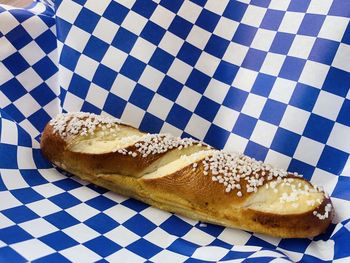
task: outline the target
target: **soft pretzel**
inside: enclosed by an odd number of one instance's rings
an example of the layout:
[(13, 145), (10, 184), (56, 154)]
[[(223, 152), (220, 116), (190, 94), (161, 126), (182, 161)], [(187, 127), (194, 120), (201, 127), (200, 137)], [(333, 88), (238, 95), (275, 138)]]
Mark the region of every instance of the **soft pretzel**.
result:
[(322, 189), (315, 187), (296, 173), (289, 173), (243, 155), (217, 150), (199, 141), (189, 138), (180, 138), (167, 134), (146, 134), (130, 126), (120, 123), (114, 118), (88, 113), (61, 113), (47, 124), (41, 138), (41, 148), (44, 155), (55, 165), (85, 180), (120, 194), (137, 199), (156, 207), (201, 221), (287, 238), (316, 236), (326, 230), (332, 219), (333, 211), (331, 201)]

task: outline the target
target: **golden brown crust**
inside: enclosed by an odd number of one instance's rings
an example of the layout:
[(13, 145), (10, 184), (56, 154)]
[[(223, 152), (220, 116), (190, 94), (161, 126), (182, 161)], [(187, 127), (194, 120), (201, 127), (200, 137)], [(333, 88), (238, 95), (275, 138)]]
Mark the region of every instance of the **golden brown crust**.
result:
[[(227, 193), (221, 184), (213, 182), (211, 174), (203, 175), (203, 166), (200, 162), (196, 170), (191, 165), (170, 174), (157, 178), (139, 178), (133, 177), (165, 154), (150, 155), (145, 158), (140, 155), (133, 157), (116, 152), (100, 154), (91, 154), (72, 152), (67, 149), (68, 143), (66, 139), (62, 139), (58, 134), (54, 132), (52, 127), (49, 123), (45, 128), (41, 141), (41, 148), (43, 153), (50, 161), (64, 169), (86, 180), (118, 193), (135, 198), (162, 209), (181, 214), (202, 221), (248, 230), (280, 237), (309, 237), (317, 235), (325, 231), (332, 219), (332, 214), (322, 221), (313, 214), (315, 209), (302, 213), (287, 214), (269, 213), (257, 211), (244, 204), (254, 193), (246, 193), (246, 186), (243, 183), (241, 191), (245, 193), (241, 198), (237, 196), (237, 189)], [(321, 204), (315, 210), (321, 214), (324, 213), (326, 205), (332, 201), (325, 197)], [(128, 150), (135, 150), (134, 146), (130, 146)], [(291, 174), (286, 178), (295, 178)]]

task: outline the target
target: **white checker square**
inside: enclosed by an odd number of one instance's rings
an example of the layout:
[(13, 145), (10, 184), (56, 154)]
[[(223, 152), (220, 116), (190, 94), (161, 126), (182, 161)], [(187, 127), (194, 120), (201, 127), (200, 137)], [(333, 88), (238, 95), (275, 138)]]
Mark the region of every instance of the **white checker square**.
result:
[(117, 262), (121, 260), (119, 259), (123, 259), (123, 262), (130, 262), (137, 263), (141, 263), (145, 261), (145, 259), (128, 250), (123, 248), (115, 253), (105, 258), (108, 262)]
[(303, 35), (296, 35), (288, 52), (288, 55), (304, 59), (306, 59), (308, 58), (311, 51), (316, 40), (316, 37), (307, 36)]
[(127, 15), (122, 24), (122, 26), (131, 32), (137, 35), (140, 35), (147, 22), (147, 19), (138, 14), (131, 10), (130, 10)]
[(347, 62), (349, 62), (348, 59), (350, 56), (350, 45), (344, 44), (345, 43), (340, 43), (336, 54), (333, 60), (332, 65), (332, 66), (345, 71), (350, 72), (350, 63)]
[(99, 211), (92, 207), (84, 203), (80, 203), (80, 204), (74, 206), (67, 209), (66, 210), (67, 214), (68, 213), (81, 222), (83, 222), (100, 213)]
[[(348, 209), (349, 205), (349, 202), (350, 201), (342, 199), (333, 197), (331, 199), (337, 213), (335, 213), (335, 217), (332, 221), (337, 223), (340, 222), (341, 222), (350, 218), (350, 210)], [(343, 261), (339, 263), (348, 263), (345, 261), (346, 262)], [(335, 260), (334, 262), (336, 262)]]
[(189, 1), (184, 1), (179, 10), (177, 13), (177, 15), (189, 21), (194, 24), (196, 21), (202, 10), (202, 8), (194, 3), (193, 3)]
[(318, 168), (316, 168), (310, 181), (315, 185), (322, 186), (327, 193), (332, 193), (338, 181), (338, 176), (327, 172)]
[(317, 114), (321, 116), (335, 121), (338, 115), (344, 101), (344, 98), (333, 94), (326, 91), (321, 90), (315, 104), (312, 112)]
[(327, 76), (327, 74), (330, 68), (330, 66), (326, 65), (316, 62), (308, 60), (307, 60), (305, 64), (302, 72), (299, 79), (299, 82), (315, 87), (320, 89), (322, 86)]
[(275, 31), (259, 28), (256, 33), (252, 43), (250, 47), (265, 51), (269, 51), (271, 47), (273, 41), (275, 37), (276, 33)]
[(250, 92), (253, 86), (258, 74), (258, 72), (244, 68), (240, 67), (233, 81), (232, 86), (245, 91)]
[(41, 217), (43, 217), (57, 212), (62, 210), (61, 208), (47, 199), (43, 199), (38, 201), (25, 205)]
[(157, 6), (157, 7), (150, 18), (151, 21), (160, 26), (164, 28), (164, 29), (168, 29), (175, 16), (175, 14), (167, 9), (160, 5)]
[[(92, 34), (98, 38), (109, 44), (111, 44), (120, 26), (103, 17), (101, 17), (96, 26)], [(101, 5), (97, 5), (95, 4), (96, 7), (98, 7)], [(93, 1), (88, 1), (91, 2)]]
[(69, 191), (68, 192), (78, 199), (82, 201), (83, 202), (85, 202), (100, 195), (99, 193), (95, 191), (90, 188), (85, 186), (81, 186), (81, 187), (76, 188)]
[(181, 83), (183, 83), (184, 84), (187, 80), (193, 68), (179, 59), (175, 58), (167, 73), (170, 76)]
[(273, 9), (280, 10), (284, 11), (287, 10), (288, 6), (289, 6), (290, 2), (289, 0), (271, 0), (269, 7), (269, 9)]
[[(32, 138), (37, 136), (41, 134), (40, 133), (33, 125), (28, 119), (24, 119), (23, 121), (19, 123), (20, 126), (30, 135), (31, 135)], [(36, 140), (32, 140), (34, 146), (35, 141)]]
[(43, 169), (39, 170), (40, 173), (47, 181), (52, 182), (53, 182), (67, 178), (63, 175), (63, 174), (57, 171), (57, 170), (53, 168), (51, 169)]
[(127, 101), (128, 101), (136, 85), (136, 82), (120, 74), (118, 74), (114, 82), (110, 91), (110, 92)]
[(35, 41), (33, 41), (29, 43), (21, 49), (20, 48), (19, 52), (23, 57), (31, 66), (46, 56), (46, 55), (43, 51), (38, 45)]
[(61, 18), (72, 24), (73, 24), (80, 12), (83, 7), (79, 4), (72, 1), (65, 1), (60, 4), (59, 7), (56, 12), (56, 16)]
[[(6, 82), (14, 77), (14, 76), (7, 68), (2, 62), (0, 65), (1, 76), (0, 79), (0, 85), (4, 84)], [(1, 101), (0, 103), (2, 103)]]
[(270, 148), (272, 142), (274, 137), (277, 130), (277, 126), (271, 124), (264, 121), (258, 120), (255, 127), (250, 139), (255, 142), (259, 144), (268, 148)]
[(325, 19), (319, 32), (318, 37), (328, 39), (339, 42), (342, 40), (345, 31), (349, 23), (349, 19), (344, 17), (338, 16), (332, 16), (328, 15)]
[(174, 104), (173, 102), (166, 98), (156, 93), (152, 99), (152, 100), (147, 110), (147, 112), (148, 112), (159, 118), (163, 120), (165, 120), (172, 107)]
[(0, 61), (4, 60), (6, 58), (16, 52), (17, 50), (12, 44), (6, 37), (2, 37), (1, 39), (0, 37), (0, 47), (1, 45), (0, 54)]
[(149, 259), (153, 262), (163, 262), (180, 263), (185, 262), (188, 257), (168, 250), (163, 250), (161, 251), (151, 258)]
[(288, 104), (294, 91), (296, 86), (296, 82), (294, 81), (289, 80), (281, 78), (277, 78), (275, 82), (269, 95), (269, 99), (270, 98), (283, 103)]
[(88, 262), (95, 262), (101, 259), (101, 257), (97, 254), (83, 245), (79, 244), (79, 245), (65, 249), (60, 251), (60, 255), (61, 254), (72, 262), (87, 262), (87, 258), (88, 260)]
[(172, 215), (168, 212), (155, 208), (150, 206), (140, 212), (140, 214), (149, 220), (153, 223), (158, 226), (160, 225)]
[[(286, 12), (282, 20), (278, 30), (279, 32), (283, 32), (287, 33), (296, 34), (301, 24), (305, 14), (304, 13), (292, 12)], [(281, 1), (279, 0), (274, 0), (277, 1)]]
[(316, 166), (318, 162), (324, 148), (324, 144), (322, 144), (318, 142), (308, 138), (302, 136), (300, 140), (296, 149), (293, 157), (304, 162), (309, 164), (313, 166)]
[(192, 112), (194, 112), (194, 111), (202, 96), (202, 95), (195, 91), (185, 86), (184, 86), (181, 91), (176, 100), (176, 103), (180, 105), (188, 110)]
[(30, 17), (20, 24), (22, 24), (28, 34), (34, 39), (41, 35), (43, 33), (49, 28), (47, 25), (40, 16), (34, 16)]
[(231, 41), (223, 57), (223, 61), (224, 60), (238, 66), (241, 66), (246, 55), (249, 49), (250, 48), (245, 46), (232, 42)]
[(280, 124), (280, 127), (285, 128), (285, 129), (301, 135), (305, 129), (306, 125), (311, 113), (295, 107), (288, 105), (285, 111)]
[(193, 114), (190, 119), (185, 129), (186, 132), (191, 135), (195, 137), (200, 140), (203, 140), (211, 124), (211, 123), (199, 116), (195, 114)]
[(198, 245), (202, 246), (206, 246), (210, 244), (210, 243), (214, 241), (215, 237), (212, 236), (195, 227), (194, 227), (189, 231), (182, 237), (183, 239)]
[(174, 136), (181, 137), (181, 136), (183, 132), (183, 131), (170, 124), (166, 122), (165, 121), (160, 131), (160, 133), (168, 133), (173, 135)]
[(323, 0), (321, 1), (310, 1), (310, 3), (307, 10), (307, 13), (316, 14), (320, 14), (327, 15), (331, 6), (333, 2), (333, 0)]
[[(239, 25), (239, 22), (223, 17), (222, 16), (217, 24), (215, 29), (213, 33), (223, 38), (231, 41)], [(222, 1), (219, 2), (209, 1), (206, 3), (215, 3), (215, 5), (222, 2)]]
[(121, 117), (121, 120), (128, 124), (133, 126), (135, 127), (139, 127), (144, 116), (145, 112), (145, 111), (138, 107), (130, 103), (127, 103), (126, 107), (124, 109), (123, 113)]
[(1, 121), (1, 128), (0, 133), (1, 143), (4, 143), (14, 145), (18, 145), (18, 131), (16, 123), (12, 121), (2, 118)]
[(274, 76), (278, 76), (283, 64), (286, 57), (286, 56), (278, 54), (272, 53), (267, 53), (263, 64), (260, 70), (260, 72)]
[(225, 106), (221, 105), (213, 121), (213, 123), (226, 130), (231, 132), (238, 118), (239, 114), (240, 113), (236, 111), (229, 108)]
[[(66, 38), (65, 45), (66, 45), (76, 50), (81, 53), (82, 53), (90, 37), (90, 34), (84, 31), (77, 27), (73, 26), (72, 27), (68, 34)], [(70, 13), (74, 11), (69, 11), (66, 13)]]
[(186, 39), (186, 41), (190, 43), (198, 48), (202, 50), (204, 49), (207, 43), (211, 36), (211, 33), (195, 25), (194, 25), (191, 30)]
[(92, 82), (88, 90), (88, 92), (85, 100), (91, 103), (99, 108), (103, 108), (104, 105), (106, 100), (109, 93), (109, 92), (104, 89), (100, 88), (100, 87), (93, 83)]
[(99, 65), (99, 63), (98, 62), (83, 54), (81, 54), (79, 58), (74, 72), (81, 76), (90, 81), (92, 81), (92, 80), (97, 69)]
[(136, 1), (137, 0), (118, 0), (118, 4), (119, 3), (124, 6), (128, 8), (129, 9), (131, 9), (134, 4)]
[[(11, 104), (11, 102), (5, 94), (4, 96), (4, 93), (0, 91), (0, 108), (4, 108), (10, 104)], [(1, 67), (1, 63), (0, 66), (0, 71), (2, 70)], [(1, 78), (0, 81), (1, 82)], [(1, 83), (0, 84), (1, 86)]]
[(208, 246), (206, 247), (200, 247), (196, 249), (196, 250), (191, 257), (197, 259), (205, 261), (210, 261), (217, 262), (227, 254), (227, 249), (222, 247), (216, 246)]
[(2, 12), (0, 18), (0, 33), (1, 31), (3, 35), (5, 35), (20, 24), (16, 18), (9, 12)]
[(212, 78), (207, 86), (203, 95), (212, 100), (220, 104), (222, 104), (224, 100), (226, 95), (228, 92), (231, 86), (224, 83), (213, 78)]
[(280, 153), (270, 149), (269, 150), (264, 161), (266, 163), (272, 164), (273, 166), (287, 170), (292, 158)]
[[(11, 220), (6, 217), (6, 216), (1, 213), (0, 214), (0, 229), (15, 225), (15, 223)], [(2, 242), (1, 240), (0, 242)]]
[(241, 21), (244, 24), (249, 25), (255, 27), (259, 27), (265, 15), (267, 9), (265, 8), (253, 5), (248, 5), (248, 6), (245, 12)]
[(56, 231), (58, 231), (58, 228), (53, 225), (45, 220), (41, 218), (37, 218), (29, 221), (25, 221), (24, 223), (19, 224), (19, 226), (35, 238), (37, 238), (47, 235)]
[[(32, 67), (30, 67), (18, 75), (17, 74), (16, 78), (21, 84), (28, 92), (40, 85), (43, 81), (43, 79), (34, 71)], [(53, 86), (52, 84), (52, 86), (47, 83), (48, 80), (46, 80), (46, 82), (49, 86), (51, 89)], [(51, 77), (56, 76), (56, 74)], [(57, 85), (56, 83), (55, 87)]]
[(94, 230), (82, 223), (63, 229), (62, 231), (78, 242), (81, 243), (87, 242), (88, 241), (99, 236), (100, 234)]
[(350, 152), (350, 127), (343, 125), (339, 123), (335, 123), (333, 127), (332, 131), (328, 139), (327, 144), (337, 149), (341, 150), (345, 152)]
[(142, 74), (138, 82), (139, 83), (144, 86), (155, 92), (157, 91), (160, 85), (164, 78), (165, 74), (158, 70), (148, 65), (147, 65)]
[(241, 153), (245, 150), (248, 143), (248, 139), (245, 138), (235, 134), (231, 133), (225, 145), (224, 150), (230, 152), (237, 152)]
[(219, 59), (214, 56), (210, 55), (210, 54), (203, 51), (200, 56), (195, 66), (195, 68), (196, 68), (201, 71), (207, 75), (212, 77), (214, 74), (220, 62), (220, 59)]
[(68, 112), (75, 112), (80, 111), (84, 102), (84, 100), (83, 100), (77, 96), (68, 91), (66, 94), (66, 96), (65, 100), (63, 104), (63, 109), (67, 111)]
[(165, 249), (166, 248), (172, 244), (177, 238), (176, 236), (171, 235), (167, 232), (166, 232), (161, 228), (158, 227), (156, 228), (145, 236), (143, 238), (160, 247)]
[(22, 188), (29, 187), (28, 183), (24, 180), (19, 170), (15, 169), (1, 169), (0, 172), (2, 181), (8, 190), (18, 189)]
[(264, 97), (250, 93), (247, 98), (245, 102), (241, 112), (255, 118), (259, 118), (259, 117), (261, 114), (267, 99)]
[(349, 156), (347, 161), (341, 174), (343, 176), (350, 176), (350, 156)]
[(121, 204), (118, 204), (104, 211), (104, 213), (111, 217), (112, 218), (116, 221), (121, 224), (128, 220), (132, 217), (137, 214), (134, 210), (130, 209), (127, 207)]
[(4, 192), (0, 192), (0, 201), (1, 199), (0, 206), (0, 211), (3, 210), (4, 210), (18, 206), (22, 205), (22, 203), (17, 200), (11, 193), (7, 191), (2, 191)]
[(142, 38), (138, 38), (135, 43), (130, 53), (130, 55), (131, 55), (147, 64), (151, 58), (156, 48), (157, 47), (150, 42)]
[(140, 237), (133, 232), (129, 230), (122, 225), (120, 225), (117, 227), (105, 234), (103, 235), (118, 244), (124, 247), (125, 247), (139, 239)]
[(55, 250), (45, 244), (37, 239), (32, 239), (14, 244), (10, 246), (15, 250), (15, 251), (19, 253), (29, 261), (32, 261), (50, 254), (55, 253)]
[(28, 93), (23, 96), (15, 101), (14, 104), (21, 112), (25, 117), (28, 117), (35, 112), (40, 109), (40, 106), (32, 96)]
[(242, 246), (246, 245), (247, 241), (251, 238), (251, 234), (248, 233), (244, 231), (238, 229), (228, 228), (224, 228), (224, 229), (221, 233), (217, 238), (229, 244), (231, 244), (237, 246)]
[(165, 51), (174, 56), (178, 56), (177, 55), (182, 46), (184, 42), (184, 40), (183, 40), (174, 34), (168, 31), (166, 31), (160, 43), (159, 42), (159, 47), (163, 49)]
[(60, 85), (63, 89), (68, 90), (69, 85), (73, 75), (73, 72), (70, 70), (66, 68), (60, 64), (58, 66), (58, 71), (60, 72), (59, 77)]
[(217, 14), (222, 15), (226, 8), (230, 0), (221, 0), (219, 1), (207, 1), (205, 5), (205, 9), (209, 10)]
[(33, 152), (32, 148), (31, 148), (19, 146), (17, 148), (17, 161), (19, 169), (36, 169), (36, 164), (34, 163)]
[(311, 242), (305, 250), (304, 254), (313, 256), (314, 257), (320, 260), (328, 261), (332, 261), (334, 257), (334, 244), (333, 246), (328, 244), (330, 242), (326, 242), (322, 240), (317, 240), (319, 241), (315, 241)]
[(113, 1), (109, 0), (99, 0), (98, 4), (97, 5), (95, 0), (87, 0), (84, 5), (84, 7), (90, 10), (99, 15), (103, 15), (103, 14), (110, 3), (111, 2)]
[(44, 184), (31, 187), (34, 189), (32, 190), (34, 190), (46, 198), (48, 198), (50, 197), (64, 192), (64, 190), (51, 183), (46, 183), (48, 184)]

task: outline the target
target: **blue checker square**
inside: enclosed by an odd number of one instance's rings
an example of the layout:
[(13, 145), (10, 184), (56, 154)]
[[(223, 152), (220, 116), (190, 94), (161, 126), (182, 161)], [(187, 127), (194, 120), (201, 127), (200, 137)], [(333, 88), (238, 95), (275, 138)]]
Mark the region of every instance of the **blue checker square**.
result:
[(253, 93), (261, 96), (268, 97), (277, 78), (266, 74), (260, 73), (257, 76), (252, 88), (251, 91)]
[(220, 107), (220, 104), (204, 96), (202, 96), (194, 112), (198, 115), (207, 120), (211, 122), (213, 121)]
[(242, 67), (256, 71), (259, 71), (261, 67), (264, 62), (267, 52), (266, 52), (252, 48), (250, 48), (247, 53), (247, 54), (244, 59), (242, 65)]
[(131, 56), (128, 56), (128, 57), (124, 63), (120, 71), (120, 73), (129, 78), (135, 81), (138, 81), (144, 70), (146, 66), (146, 64), (139, 60)]
[(197, 62), (200, 56), (202, 51), (188, 42), (184, 42), (184, 43), (181, 48), (176, 57), (183, 61), (192, 66), (194, 66)]
[(167, 249), (176, 253), (187, 256), (192, 256), (192, 255), (199, 246), (198, 245), (183, 239), (179, 238), (180, 239), (176, 239)]
[(12, 74), (16, 76), (25, 70), (30, 66), (26, 60), (17, 52), (14, 53), (3, 60), (2, 61), (2, 62), (5, 66), (11, 73)]
[(172, 1), (174, 0), (161, 0), (159, 4), (163, 6), (174, 13), (177, 13), (182, 5), (184, 0)]
[(11, 191), (12, 195), (18, 200), (24, 204), (32, 203), (33, 202), (43, 199), (43, 196), (41, 195), (31, 188), (24, 188), (20, 189), (16, 189)]
[[(349, 16), (349, 9), (347, 8), (349, 5), (349, 3), (342, 0), (333, 0), (332, 3), (331, 7), (329, 11), (329, 15), (331, 15), (347, 17)], [(345, 7), (344, 5), (345, 3)]]
[(47, 180), (41, 175), (37, 169), (26, 169), (24, 170), (20, 170), (22, 177), (29, 185), (33, 187), (34, 186), (43, 184), (47, 183)]
[[(264, 17), (261, 23), (260, 27), (266, 29), (270, 30), (277, 31), (281, 24), (283, 18), (285, 14), (285, 12), (283, 11), (271, 9), (267, 9)], [(261, 0), (257, 0), (258, 2)]]
[(172, 33), (183, 39), (186, 39), (191, 30), (193, 26), (191, 23), (179, 16), (175, 16), (175, 17), (169, 27), (168, 30)]
[(96, 231), (101, 234), (103, 234), (110, 231), (118, 226), (119, 224), (114, 220), (110, 217), (103, 213), (100, 213), (90, 218), (83, 223)]
[(0, 146), (0, 168), (14, 169), (18, 169), (17, 160), (17, 146), (13, 145), (5, 144), (6, 143), (1, 143)]
[(106, 197), (102, 196), (98, 196), (96, 197), (85, 202), (85, 203), (94, 208), (100, 211), (103, 211), (110, 208), (115, 205), (116, 205), (116, 203), (110, 199)]
[(28, 44), (33, 40), (31, 36), (27, 33), (26, 29), (21, 25), (18, 25), (12, 30), (6, 34), (6, 37), (9, 42), (18, 50), (19, 50)]
[(155, 2), (151, 1), (135, 1), (134, 5), (132, 6), (131, 10), (135, 11), (136, 13), (145, 17), (146, 18), (150, 18), (157, 6), (157, 5)]
[(341, 123), (350, 127), (350, 117), (349, 119), (350, 113), (350, 100), (348, 100), (346, 99), (343, 104), (340, 111), (338, 116), (337, 118), (337, 122)]
[(224, 55), (230, 42), (229, 41), (218, 36), (214, 34), (212, 34), (204, 50), (205, 51), (210, 54), (219, 58), (222, 58)]
[(283, 64), (279, 74), (279, 77), (282, 77), (290, 80), (297, 81), (299, 78), (306, 62), (306, 60), (300, 59), (295, 57), (291, 57), (287, 56)]
[(37, 169), (43, 169), (52, 168), (52, 164), (43, 156), (42, 152), (39, 148), (37, 149), (33, 148), (32, 151), (34, 162), (36, 166)]
[(270, 99), (268, 99), (265, 104), (263, 108), (262, 112), (259, 118), (260, 119), (272, 124), (277, 125), (280, 123), (286, 109), (287, 105), (278, 101)]
[(310, 4), (310, 1), (312, 0), (305, 0), (300, 2), (292, 1), (291, 1), (289, 5), (287, 10), (289, 11), (298, 12), (306, 12)]
[(75, 73), (74, 72), (69, 85), (69, 92), (81, 98), (86, 98), (91, 82), (87, 80), (79, 75)]
[(257, 121), (258, 120), (254, 118), (245, 114), (241, 113), (238, 118), (233, 128), (233, 133), (234, 133), (243, 137), (249, 139), (256, 125)]
[(315, 140), (322, 143), (326, 143), (334, 125), (334, 122), (328, 119), (321, 116), (315, 114), (311, 114), (304, 131), (303, 135), (307, 137)]
[(235, 65), (230, 63), (223, 60), (221, 60), (214, 74), (214, 78), (223, 82), (229, 85), (231, 85), (239, 69), (239, 67)]
[(50, 254), (46, 256), (40, 258), (33, 261), (31, 262), (34, 263), (45, 263), (49, 262), (66, 263), (71, 263), (71, 261), (67, 259), (67, 258), (60, 254), (61, 253), (55, 252), (57, 253)]
[(291, 250), (297, 252), (303, 253), (307, 248), (312, 241), (309, 239), (297, 239), (294, 238), (290, 239), (282, 239), (280, 243), (277, 245), (281, 248)]
[(105, 103), (103, 109), (104, 110), (110, 114), (118, 118), (121, 116), (125, 108), (127, 102), (119, 97), (111, 93), (108, 94), (108, 95)]
[(224, 11), (223, 16), (231, 19), (235, 21), (240, 22), (242, 19), (248, 6), (247, 4), (237, 1), (229, 1), (229, 2)]
[(51, 59), (47, 56), (46, 56), (40, 60), (32, 66), (36, 73), (44, 80), (46, 80), (52, 76), (57, 72), (57, 67)]
[(212, 124), (209, 129), (204, 139), (204, 142), (218, 149), (223, 149), (228, 138), (230, 134), (230, 132), (214, 124)]
[(170, 54), (167, 52), (157, 47), (150, 60), (148, 64), (162, 72), (165, 73), (168, 71), (175, 58), (175, 57)]
[(184, 129), (186, 126), (192, 115), (192, 112), (179, 105), (175, 103), (171, 109), (165, 121), (180, 129)]
[(211, 79), (209, 76), (196, 69), (193, 69), (186, 82), (186, 86), (198, 92), (199, 93), (203, 94)]
[(269, 51), (274, 53), (283, 54), (288, 54), (288, 52), (292, 44), (295, 37), (295, 35), (293, 34), (285, 33), (281, 32), (277, 32), (271, 46)]
[(103, 17), (119, 25), (123, 22), (129, 11), (129, 9), (120, 4), (115, 1), (111, 1), (107, 8), (103, 14)]
[(246, 100), (248, 96), (248, 93), (242, 90), (232, 87), (231, 87), (228, 92), (222, 104), (228, 107), (237, 111), (241, 111)]
[(43, 131), (47, 123), (51, 120), (51, 116), (49, 116), (47, 112), (42, 108), (40, 108), (40, 109), (28, 117), (28, 119), (34, 126), (36, 128), (40, 131)]
[(58, 180), (60, 181), (53, 182), (53, 184), (62, 189), (66, 191), (72, 191), (70, 190), (76, 189), (81, 187), (83, 186), (79, 183), (75, 181), (70, 179), (71, 178), (65, 178), (67, 179)]
[(0, 254), (3, 261), (4, 259), (4, 262), (11, 262), (23, 263), (28, 261), (18, 253), (15, 250), (8, 246), (6, 246), (1, 248), (0, 249)]
[[(327, 65), (331, 65), (337, 51), (340, 43), (335, 41), (319, 38), (317, 38), (313, 46), (310, 54), (308, 59), (311, 60), (319, 62)], [(327, 50), (327, 52), (323, 51)]]
[(121, 249), (122, 247), (116, 243), (107, 238), (103, 236), (100, 236), (85, 243), (84, 242), (84, 246), (88, 248), (93, 251), (99, 255), (103, 257), (106, 257), (113, 253), (114, 253)]
[(239, 44), (246, 46), (250, 46), (256, 34), (257, 30), (257, 28), (247, 25), (243, 24), (239, 24), (239, 25), (233, 37), (232, 41)]
[(116, 78), (118, 73), (117, 72), (102, 64), (99, 64), (93, 77), (92, 82), (93, 82), (102, 88), (103, 88), (108, 91), (110, 90)]
[(142, 237), (146, 235), (155, 229), (157, 226), (149, 220), (140, 214), (137, 214), (122, 224), (124, 226), (131, 231)]
[(179, 237), (183, 236), (191, 230), (193, 226), (189, 224), (177, 216), (176, 215), (172, 215), (165, 221), (159, 227), (166, 231), (172, 235)]
[(53, 233), (52, 233), (39, 238), (40, 241), (44, 242), (44, 243), (52, 248), (57, 251), (62, 250), (67, 248), (72, 247), (79, 244), (79, 243), (63, 232), (62, 231), (58, 231)]
[(329, 172), (337, 175), (341, 173), (344, 168), (347, 161), (349, 157), (349, 154), (337, 149), (330, 146), (326, 145), (324, 149), (318, 162), (317, 167), (318, 167)]
[(74, 22), (74, 25), (91, 34), (94, 30), (97, 24), (101, 17), (101, 16), (93, 12), (86, 8), (82, 8), (82, 9)]
[(66, 45), (63, 45), (61, 56), (59, 58), (59, 63), (65, 67), (73, 71), (74, 71), (79, 59), (81, 55), (81, 53), (70, 47)]
[(19, 98), (25, 95), (27, 92), (26, 90), (19, 81), (15, 78), (11, 78), (10, 80), (1, 85), (1, 89), (0, 90), (4, 93), (6, 97), (12, 101), (15, 101)]
[(305, 14), (305, 15), (300, 26), (298, 31), (297, 34), (312, 36), (317, 36), (319, 33), (323, 23), (326, 17), (325, 15), (311, 14)]
[(7, 244), (11, 244), (20, 242), (34, 238), (20, 227), (17, 225), (13, 225), (15, 226), (12, 226), (0, 229), (0, 232), (1, 240)]
[(149, 259), (163, 250), (163, 249), (146, 240), (142, 238), (136, 241), (128, 246), (126, 248), (136, 254), (144, 258)]
[(19, 111), (17, 107), (14, 106), (14, 104), (10, 104), (3, 109), (4, 111), (5, 112), (12, 116), (13, 120), (17, 121), (15, 122), (20, 122), (25, 119), (25, 116)]
[(350, 201), (350, 192), (348, 188), (348, 187), (350, 183), (350, 177), (344, 176), (339, 176), (338, 179), (338, 181), (334, 190), (332, 196), (342, 198), (340, 199), (345, 199)]
[(290, 100), (289, 104), (301, 109), (308, 111), (312, 111), (317, 99), (320, 92), (320, 90), (310, 86), (304, 84), (298, 83), (297, 83)]
[(217, 24), (220, 19), (220, 16), (206, 9), (202, 9), (202, 11), (196, 21), (195, 24), (212, 33), (217, 25)]
[(162, 95), (167, 98), (173, 101), (175, 101), (182, 89), (183, 85), (179, 82), (172, 78), (168, 76), (165, 76), (160, 85), (157, 91), (160, 95)]
[(91, 58), (97, 61), (101, 61), (107, 51), (109, 47), (109, 45), (103, 41), (96, 37), (92, 35), (87, 43), (84, 50), (83, 49), (83, 54), (84, 54), (90, 58)]
[(121, 27), (120, 27), (115, 36), (112, 42), (112, 46), (113, 46), (127, 53), (129, 53), (134, 45), (137, 39), (137, 36), (131, 32)]
[(341, 42), (349, 45), (350, 43), (350, 24), (348, 24), (348, 25), (341, 41)]
[(64, 209), (66, 209), (81, 203), (81, 201), (72, 195), (66, 192), (48, 198), (49, 200), (58, 206)]
[(86, 101), (85, 100), (82, 106), (81, 111), (86, 112), (94, 113), (97, 114), (101, 114), (102, 110), (103, 109), (99, 108), (92, 104)]
[[(57, 32), (57, 38), (61, 40), (62, 42), (66, 41), (66, 39), (73, 25), (65, 20), (58, 16), (56, 17), (56, 21), (59, 26), (59, 30)], [(57, 47), (55, 46), (54, 46), (55, 48)]]
[(30, 90), (30, 95), (35, 98), (36, 101), (42, 106), (44, 106), (55, 99), (57, 97), (47, 84), (44, 82), (38, 86), (31, 91)]
[(158, 45), (163, 37), (166, 31), (166, 30), (151, 21), (148, 21), (146, 25), (143, 29), (140, 36), (145, 39), (154, 44), (154, 45)]
[(17, 224), (35, 219), (39, 217), (38, 215), (24, 205), (20, 205), (22, 206), (19, 206), (8, 209), (2, 211), (2, 214), (6, 216), (7, 218), (11, 220)]
[(140, 130), (143, 131), (151, 133), (158, 133), (161, 129), (163, 125), (164, 121), (153, 115), (147, 112), (146, 112), (142, 121), (140, 125)]
[(191, 1), (202, 7), (204, 7), (206, 3), (208, 0), (193, 0)]
[(252, 141), (248, 141), (247, 147), (246, 148), (244, 152), (244, 154), (251, 157), (261, 161), (265, 160), (266, 157), (268, 152), (268, 148), (265, 147)]
[(143, 202), (139, 201), (135, 199), (130, 198), (122, 202), (123, 205), (139, 213), (148, 207), (150, 206), (148, 205)]
[(155, 93), (151, 90), (147, 88), (140, 84), (136, 84), (136, 85), (129, 99), (129, 102), (145, 110), (147, 109), (154, 96)]
[(49, 31), (46, 31), (36, 38), (35, 37), (35, 41), (46, 54), (48, 54), (52, 52), (55, 48), (57, 43), (57, 39), (56, 37), (51, 30), (47, 30)]
[(328, 73), (325, 81), (323, 85), (322, 89), (331, 93), (334, 94), (344, 97), (346, 96), (349, 90), (350, 76), (350, 74), (347, 72), (337, 68), (331, 67)]
[(293, 156), (294, 153), (297, 147), (300, 140), (301, 136), (295, 133), (279, 127), (276, 133), (271, 145), (271, 149), (284, 154), (288, 156)]

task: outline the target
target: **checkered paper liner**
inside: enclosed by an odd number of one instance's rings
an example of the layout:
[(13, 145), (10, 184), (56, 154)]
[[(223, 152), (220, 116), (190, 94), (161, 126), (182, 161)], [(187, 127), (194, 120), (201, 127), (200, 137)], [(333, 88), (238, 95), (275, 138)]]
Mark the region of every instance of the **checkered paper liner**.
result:
[[(337, 0), (288, 1), (168, 0), (156, 1), (136, 0), (67, 1), (69, 0), (37, 2), (22, 10), (0, 4), (0, 262), (70, 262), (110, 261), (137, 262), (149, 261), (162, 262), (214, 262), (218, 261), (241, 262), (346, 262), (350, 260), (350, 194), (350, 158), (350, 63), (350, 7), (345, 1)], [(148, 132), (169, 132), (181, 136), (193, 136), (219, 148), (237, 151), (286, 169), (299, 172), (316, 184), (323, 185), (331, 195), (337, 214), (327, 233), (313, 239), (280, 239), (202, 223), (158, 210), (135, 200), (116, 195), (57, 170), (42, 157), (39, 148), (39, 135), (47, 121), (60, 111), (81, 111), (109, 114)]]

